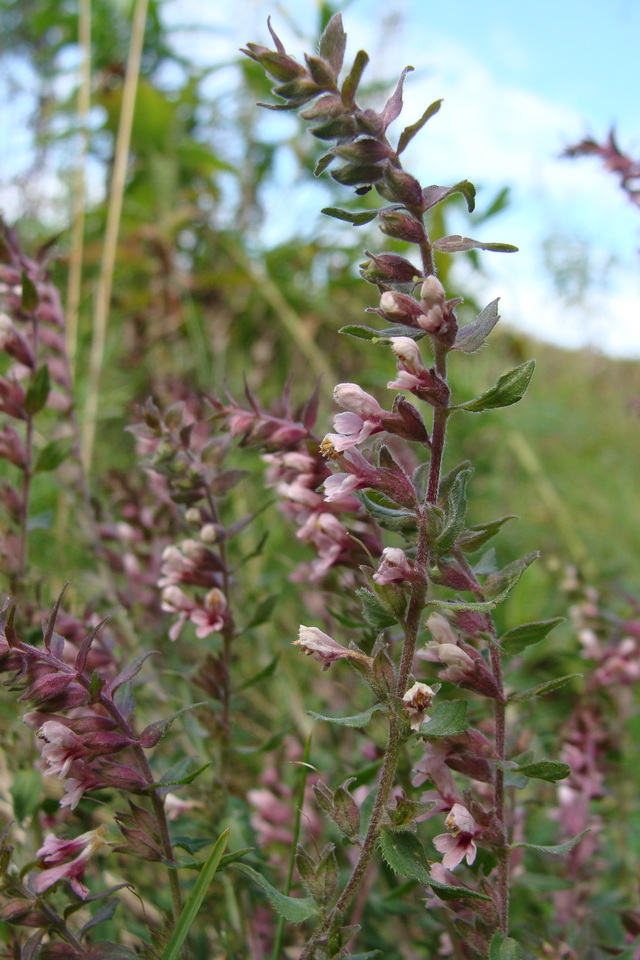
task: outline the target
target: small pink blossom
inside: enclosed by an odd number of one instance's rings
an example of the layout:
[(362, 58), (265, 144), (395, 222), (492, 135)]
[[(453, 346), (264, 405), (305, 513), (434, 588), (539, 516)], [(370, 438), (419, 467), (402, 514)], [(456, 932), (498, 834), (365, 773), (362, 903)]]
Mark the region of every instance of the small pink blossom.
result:
[(378, 569), (373, 576), (373, 580), (380, 585), (388, 584), (394, 582), (407, 582), (416, 579), (416, 574), (415, 567), (412, 561), (407, 558), (403, 550), (399, 548), (388, 547), (383, 550)]
[(326, 502), (335, 502), (345, 499), (357, 490), (367, 486), (366, 482), (353, 475), (341, 473), (336, 473), (327, 478), (324, 482), (324, 498)]
[(477, 853), (477, 849), (474, 839), (481, 832), (470, 812), (461, 803), (455, 803), (447, 817), (445, 823), (450, 833), (438, 835), (434, 839), (434, 845), (439, 852), (444, 854), (442, 864), (445, 869), (452, 870), (465, 859), (468, 865), (473, 864)]
[(334, 400), (345, 409), (344, 413), (337, 414), (334, 418), (334, 427), (337, 433), (333, 434), (328, 434), (325, 440), (331, 443), (336, 452), (341, 452), (363, 442), (371, 435), (382, 430), (382, 418), (386, 413), (376, 400), (355, 383), (343, 383), (336, 386), (334, 390)]
[(423, 722), (428, 722), (429, 718), (425, 717), (426, 712), (431, 705), (435, 692), (431, 687), (426, 684), (417, 681), (402, 697), (404, 710), (411, 719), (411, 729), (419, 731)]
[(299, 637), (293, 644), (298, 645), (304, 654), (314, 656), (322, 665), (322, 669), (326, 670), (335, 660), (346, 659), (358, 660), (369, 664), (373, 663), (371, 658), (356, 650), (347, 649), (318, 628), (301, 625), (299, 629)]
[[(59, 840), (52, 834), (47, 835), (43, 845), (36, 855), (43, 863), (52, 865), (37, 876), (33, 883), (33, 888), (36, 894), (42, 894), (61, 879), (68, 880), (75, 893), (82, 899), (86, 899), (90, 891), (80, 881), (84, 874), (88, 860), (92, 854), (105, 845), (104, 835), (106, 827), (97, 828), (69, 841)], [(65, 863), (66, 858), (78, 852), (75, 858)]]

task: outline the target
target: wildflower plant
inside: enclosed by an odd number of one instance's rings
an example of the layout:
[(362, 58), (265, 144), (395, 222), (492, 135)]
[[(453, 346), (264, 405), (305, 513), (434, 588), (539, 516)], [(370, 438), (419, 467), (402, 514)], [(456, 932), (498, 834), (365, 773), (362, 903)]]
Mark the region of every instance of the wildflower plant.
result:
[[(441, 107), (438, 100), (393, 140), (388, 129), (401, 113), (406, 67), (394, 92), (380, 111), (359, 107), (356, 97), (369, 56), (360, 50), (350, 70), (343, 74), (346, 38), (339, 13), (327, 25), (316, 52), (300, 62), (290, 55), (269, 23), (274, 48), (250, 42), (244, 51), (275, 81), (270, 109), (298, 111), (314, 136), (329, 146), (315, 168), (361, 197), (375, 189), (384, 207), (324, 208), (326, 215), (359, 227), (376, 220), (384, 235), (411, 245), (416, 260), (388, 252), (368, 253), (360, 274), (378, 290), (379, 303), (368, 310), (382, 322), (377, 326), (349, 324), (340, 331), (368, 348), (386, 350), (397, 369), (387, 383), (394, 397), (382, 403), (356, 383), (337, 384), (333, 398), (342, 409), (319, 449), (334, 471), (323, 479), (324, 500), (331, 515), (358, 544), (347, 518), (369, 518), (379, 542), (355, 575), (363, 622), (337, 617), (346, 628), (344, 644), (316, 626), (301, 626), (296, 645), (327, 668), (345, 659), (370, 689), (373, 700), (365, 714), (335, 721), (361, 727), (383, 711), (389, 728), (372, 805), (365, 818), (349, 790), (350, 779), (332, 789), (321, 783), (315, 788), (319, 804), (357, 853), (341, 871), (333, 847), (318, 854), (299, 848), (297, 859), (300, 878), (308, 893), (307, 914), (316, 924), (299, 957), (303, 960), (349, 957), (358, 925), (353, 923), (354, 902), (378, 853), (397, 875), (427, 887), (429, 905), (441, 907), (452, 953), (460, 957), (521, 955), (522, 946), (510, 934), (511, 863), (517, 847), (533, 846), (514, 834), (517, 805), (513, 793), (533, 779), (555, 782), (570, 775), (566, 762), (512, 753), (515, 736), (506, 723), (516, 704), (547, 694), (567, 683), (570, 677), (555, 678), (532, 689), (509, 692), (504, 677), (509, 660), (545, 638), (559, 620), (525, 623), (500, 634), (493, 616), (537, 556), (534, 552), (499, 569), (485, 547), (509, 517), (469, 526), (465, 518), (472, 468), (468, 461), (444, 470), (445, 435), (455, 415), (479, 414), (519, 402), (528, 387), (535, 364), (530, 360), (507, 372), (476, 398), (461, 402), (452, 394), (447, 368), (452, 351), (472, 357), (484, 344), (499, 318), (497, 301), (490, 302), (473, 322), (461, 327), (456, 313), (462, 299), (449, 296), (437, 276), (435, 253), (451, 255), (479, 249), (507, 253), (517, 249), (507, 244), (482, 242), (458, 235), (430, 236), (426, 230), (430, 211), (454, 194), (462, 194), (471, 212), (476, 188), (466, 180), (451, 186), (423, 185), (401, 165), (404, 149)], [(399, 788), (398, 773), (417, 740), (424, 752), (414, 769), (414, 784), (428, 782), (435, 789), (413, 800)], [(427, 849), (422, 843), (420, 822), (436, 816), (445, 828)], [(303, 522), (319, 524), (322, 510), (308, 486)]]

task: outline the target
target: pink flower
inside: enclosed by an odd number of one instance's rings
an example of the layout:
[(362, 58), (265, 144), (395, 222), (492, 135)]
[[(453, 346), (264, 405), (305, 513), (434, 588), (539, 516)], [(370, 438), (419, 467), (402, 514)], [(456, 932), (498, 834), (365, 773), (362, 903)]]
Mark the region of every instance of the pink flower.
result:
[(39, 730), (37, 736), (45, 742), (41, 752), (47, 766), (45, 776), (57, 775), (62, 780), (67, 774), (72, 763), (84, 756), (87, 752), (82, 739), (64, 724), (52, 720), (44, 723)]
[(345, 383), (336, 385), (334, 392), (334, 400), (347, 411), (337, 414), (334, 419), (335, 434), (328, 434), (325, 440), (330, 441), (336, 452), (342, 452), (351, 447), (361, 443), (374, 433), (379, 432), (383, 429), (381, 421), (385, 412), (376, 400), (356, 384), (352, 383)]
[(213, 632), (221, 630), (225, 622), (225, 613), (227, 606), (227, 600), (223, 593), (218, 588), (214, 588), (206, 594), (203, 607), (197, 607), (191, 611), (189, 618), (196, 627), (196, 636), (201, 639), (206, 637)]
[(477, 853), (477, 849), (474, 839), (481, 832), (471, 814), (461, 803), (455, 803), (446, 819), (445, 823), (450, 833), (438, 835), (434, 839), (434, 845), (439, 852), (444, 854), (442, 864), (445, 869), (452, 870), (465, 859), (468, 865), (473, 864)]
[(404, 710), (411, 719), (411, 729), (418, 731), (424, 721), (430, 719), (425, 717), (425, 713), (431, 705), (432, 700), (435, 693), (433, 689), (426, 684), (417, 681), (402, 697)]
[(332, 638), (317, 628), (301, 625), (299, 629), (299, 637), (293, 644), (298, 645), (303, 653), (314, 656), (322, 665), (323, 670), (328, 669), (331, 664), (339, 659), (348, 659), (357, 660), (371, 664), (371, 658), (356, 650), (347, 649)]
[(341, 473), (336, 473), (327, 478), (324, 482), (324, 498), (326, 502), (335, 502), (345, 499), (357, 490), (367, 486), (366, 482), (353, 475)]
[[(37, 894), (42, 894), (61, 879), (68, 880), (73, 890), (81, 899), (85, 899), (90, 891), (80, 881), (84, 874), (89, 857), (106, 843), (104, 839), (105, 827), (101, 827), (69, 841), (59, 840), (51, 833), (46, 837), (43, 845), (36, 855), (43, 863), (54, 865), (37, 875), (32, 887)], [(65, 863), (66, 858), (75, 854), (79, 855)]]
[(384, 585), (394, 582), (406, 582), (416, 579), (416, 573), (414, 564), (406, 556), (403, 550), (399, 548), (388, 547), (383, 550), (378, 570), (373, 576), (373, 580), (380, 585)]

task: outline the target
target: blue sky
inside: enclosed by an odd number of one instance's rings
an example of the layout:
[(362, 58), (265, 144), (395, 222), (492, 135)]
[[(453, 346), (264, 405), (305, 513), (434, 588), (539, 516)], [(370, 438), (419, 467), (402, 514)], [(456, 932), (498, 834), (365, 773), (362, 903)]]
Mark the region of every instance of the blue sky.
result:
[[(640, 356), (640, 212), (628, 202), (611, 176), (604, 173), (595, 159), (568, 161), (558, 157), (564, 147), (588, 134), (602, 138), (614, 124), (622, 146), (640, 157), (640, 3), (636, 0), (567, 0), (527, 2), (452, 0), (442, 4), (424, 0), (356, 0), (341, 7), (349, 39), (348, 56), (362, 46), (368, 50), (378, 76), (393, 79), (408, 62), (416, 68), (406, 81), (404, 119), (415, 120), (429, 102), (443, 96), (446, 102), (406, 155), (408, 165), (424, 182), (451, 183), (465, 177), (477, 183), (481, 206), (506, 184), (512, 189), (509, 210), (482, 227), (481, 239), (515, 242), (522, 251), (514, 256), (486, 255), (487, 276), (483, 293), (489, 299), (501, 294), (503, 317), (522, 328), (568, 346), (590, 345), (615, 355)], [(178, 22), (205, 20), (218, 29), (199, 41), (190, 34), (189, 51), (204, 60), (226, 55), (248, 40), (269, 42), (265, 24), (268, 13), (290, 51), (299, 54), (306, 47), (300, 36), (314, 31), (317, 6), (312, 0), (281, 4), (259, 0), (238, 0), (232, 7), (218, 0), (205, 6), (195, 0), (168, 0), (166, 17)], [(545, 263), (544, 244), (553, 248), (555, 260), (563, 264), (575, 257), (581, 260), (587, 284), (580, 303), (560, 302)]]
[[(467, 177), (478, 185), (480, 210), (505, 184), (511, 188), (511, 202), (505, 213), (478, 228), (478, 239), (507, 241), (521, 247), (518, 255), (482, 255), (487, 277), (473, 283), (479, 299), (500, 296), (504, 321), (567, 346), (590, 345), (614, 355), (640, 356), (640, 212), (626, 200), (613, 176), (604, 173), (596, 159), (569, 161), (558, 157), (564, 147), (588, 134), (602, 139), (614, 124), (622, 147), (640, 159), (640, 0), (538, 0), (534, 3), (510, 0), (353, 0), (342, 5), (350, 57), (362, 46), (372, 55), (369, 76), (393, 82), (407, 63), (416, 68), (406, 81), (404, 123), (417, 119), (429, 102), (444, 96), (444, 105), (405, 154), (406, 164), (424, 183), (452, 183)], [(290, 51), (300, 56), (317, 24), (317, 0), (164, 0), (168, 24), (193, 24), (207, 29), (174, 33), (174, 44), (202, 64), (211, 65), (236, 56), (238, 47), (249, 40), (270, 42), (265, 23), (269, 14)], [(20, 119), (20, 104), (7, 104), (0, 119), (0, 160), (4, 179), (26, 165), (28, 133)], [(545, 247), (558, 267), (577, 260), (585, 277), (582, 293), (571, 304), (559, 298), (546, 263)], [(231, 69), (214, 74), (217, 82), (231, 87), (238, 79)], [(303, 214), (311, 225), (321, 204), (314, 195)], [(265, 112), (264, 122), (277, 138), (279, 117)], [(278, 204), (281, 231), (295, 228), (294, 215), (287, 220)], [(16, 195), (0, 197), (10, 216)], [(452, 223), (454, 230), (471, 232), (468, 223)], [(46, 187), (55, 200), (55, 177)]]

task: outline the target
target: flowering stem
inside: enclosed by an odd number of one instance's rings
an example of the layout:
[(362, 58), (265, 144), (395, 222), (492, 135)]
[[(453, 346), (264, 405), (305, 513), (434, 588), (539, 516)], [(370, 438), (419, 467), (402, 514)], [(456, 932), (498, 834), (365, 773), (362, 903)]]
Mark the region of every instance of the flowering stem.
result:
[[(498, 856), (498, 886), (500, 929), (505, 937), (508, 931), (510, 876), (510, 855), (505, 804), (504, 773), (501, 764), (496, 764), (494, 776), (494, 803), (496, 820), (502, 836), (502, 844)], [(492, 672), (500, 693), (500, 699), (494, 700), (495, 743), (496, 755), (499, 761), (506, 761), (505, 705), (503, 691), (502, 654), (495, 644), (490, 645), (490, 659)]]
[(357, 862), (350, 878), (334, 908), (309, 941), (300, 956), (298, 960), (312, 960), (314, 948), (331, 929), (334, 923), (347, 908), (363, 880), (375, 849), (379, 834), (381, 821), (393, 787), (402, 739), (400, 723), (393, 706), (389, 705), (389, 734), (382, 767), (379, 787), (368, 827)]
[[(171, 841), (163, 802), (156, 789), (149, 789), (149, 795), (154, 813), (163, 851), (167, 862), (169, 883), (172, 901), (172, 917), (174, 924), (178, 919), (182, 910), (182, 900), (179, 882), (176, 871), (169, 865), (175, 863)], [(136, 739), (135, 733), (114, 702), (107, 697), (100, 695), (100, 702), (114, 719), (123, 734), (130, 739)], [(143, 749), (139, 744), (131, 746), (140, 772), (150, 787), (155, 781), (154, 777)], [(84, 676), (79, 679), (86, 687), (89, 683)]]
[[(287, 897), (291, 889), (295, 864), (296, 849), (299, 841), (305, 792), (309, 769), (309, 760), (311, 744), (311, 733), (306, 738), (301, 764), (299, 788), (296, 806), (296, 812), (292, 845), (284, 893)], [(285, 924), (284, 916), (279, 916), (277, 925), (272, 954), (272, 960), (279, 960), (281, 950)]]

